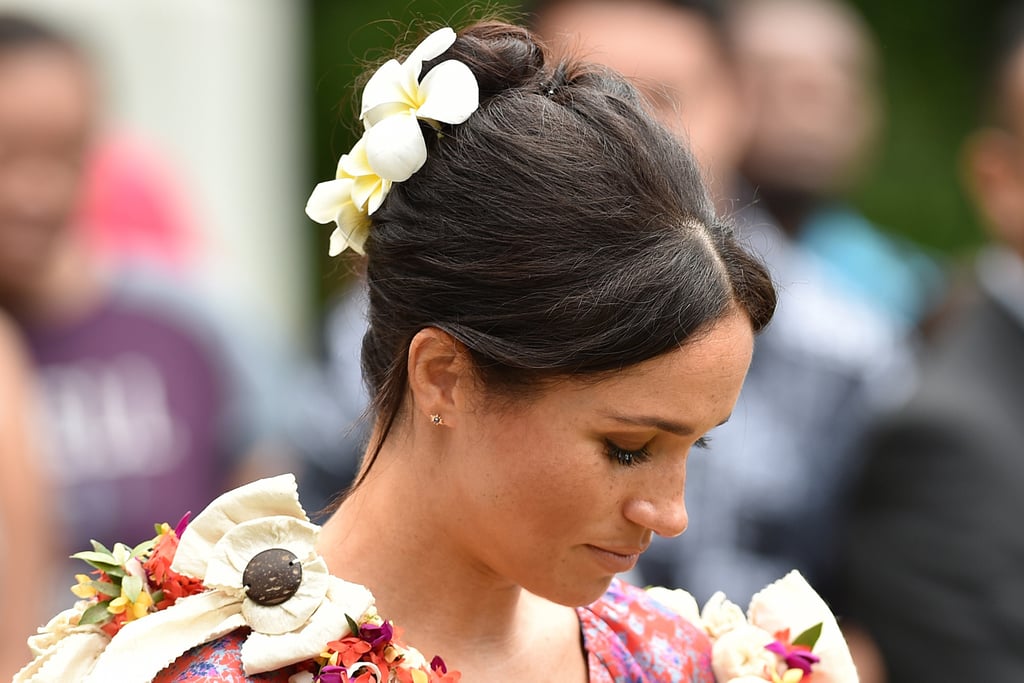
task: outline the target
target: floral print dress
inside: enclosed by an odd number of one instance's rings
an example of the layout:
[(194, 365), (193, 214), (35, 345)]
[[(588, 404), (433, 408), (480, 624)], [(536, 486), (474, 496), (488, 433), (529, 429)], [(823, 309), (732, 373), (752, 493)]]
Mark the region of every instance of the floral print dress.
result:
[[(644, 591), (616, 579), (603, 597), (589, 606), (578, 608), (583, 644), (588, 660), (590, 683), (715, 683), (711, 669), (710, 642), (701, 631), (648, 597)], [(154, 683), (192, 683), (207, 681), (227, 683), (264, 682), (287, 683), (289, 676), (303, 669), (301, 665), (248, 677), (241, 670), (240, 649), (246, 633), (241, 631), (190, 650), (157, 676)]]

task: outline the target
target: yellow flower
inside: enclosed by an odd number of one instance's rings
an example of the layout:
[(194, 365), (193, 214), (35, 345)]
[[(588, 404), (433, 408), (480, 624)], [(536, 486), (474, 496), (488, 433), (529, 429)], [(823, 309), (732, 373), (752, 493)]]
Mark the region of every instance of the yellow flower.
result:
[(771, 671), (772, 679), (772, 683), (799, 683), (803, 677), (803, 671), (797, 668), (788, 669), (780, 678), (777, 672), (773, 670)]
[(121, 595), (110, 602), (107, 609), (110, 613), (117, 615), (124, 613), (127, 621), (132, 621), (147, 615), (150, 607), (154, 605), (152, 597), (147, 591), (141, 590), (136, 593), (134, 599), (123, 585)]
[(98, 592), (92, 584), (93, 581), (91, 577), (85, 574), (75, 574), (77, 584), (71, 587), (71, 591), (78, 597), (84, 599), (88, 599), (96, 596)]

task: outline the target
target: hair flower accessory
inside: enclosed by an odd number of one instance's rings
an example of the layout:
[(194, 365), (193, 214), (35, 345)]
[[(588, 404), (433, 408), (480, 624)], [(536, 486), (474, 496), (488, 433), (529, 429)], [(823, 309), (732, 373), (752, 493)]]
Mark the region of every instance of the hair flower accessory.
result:
[(439, 57), (455, 43), (455, 31), (447, 27), (430, 34), (403, 62), (393, 59), (382, 65), (368, 81), (363, 91), (360, 117), (366, 131), (350, 152), (339, 159), (335, 179), (319, 183), (314, 189), (307, 203), (306, 214), (319, 223), (337, 222), (337, 229), (332, 233), (329, 253), (333, 256), (349, 247), (361, 255), (370, 224), (369, 218), (381, 205), (394, 183), (405, 181), (421, 168), (426, 161), (427, 149), (418, 121), (423, 121), (438, 129), (442, 123), (457, 124), (464, 122), (479, 107), (479, 88), (475, 76), (466, 64), (452, 58), (439, 64), (420, 80), (423, 63)]
[(712, 641), (712, 666), (716, 680), (722, 683), (754, 683), (768, 681), (775, 683), (857, 683), (858, 677), (848, 648), (833, 615), (824, 601), (797, 571), (792, 572), (760, 591), (752, 598), (746, 614), (720, 592), (712, 596), (699, 614), (693, 596), (685, 591), (655, 587), (647, 589), (650, 596), (703, 630)]

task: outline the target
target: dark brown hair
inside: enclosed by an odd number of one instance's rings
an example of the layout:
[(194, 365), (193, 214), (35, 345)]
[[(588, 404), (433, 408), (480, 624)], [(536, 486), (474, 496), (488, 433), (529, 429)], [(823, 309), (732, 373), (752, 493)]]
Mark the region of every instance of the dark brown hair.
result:
[(364, 477), (401, 410), (407, 383), (407, 353), (414, 334), (429, 326), (446, 331), (468, 348), (488, 389), (516, 395), (556, 378), (595, 376), (646, 360), (682, 346), (735, 306), (747, 313), (755, 330), (765, 327), (774, 312), (775, 292), (766, 269), (737, 242), (730, 225), (717, 216), (692, 156), (647, 113), (639, 94), (619, 75), (602, 67), (570, 61), (553, 63), (528, 29), (486, 21), (467, 28), (445, 54), (424, 65), (423, 73), (447, 58), (467, 63), (480, 85), (480, 107), (466, 122), (437, 131), (423, 125), (428, 147), (427, 163), (406, 182), (396, 184), (374, 219), (366, 246), (370, 325), (363, 341), (362, 362), (378, 425), (375, 445), (363, 470)]

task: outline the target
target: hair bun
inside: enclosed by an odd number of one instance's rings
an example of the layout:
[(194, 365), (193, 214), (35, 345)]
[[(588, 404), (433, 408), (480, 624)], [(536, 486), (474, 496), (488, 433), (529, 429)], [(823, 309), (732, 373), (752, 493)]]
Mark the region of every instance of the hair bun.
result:
[(476, 23), (460, 34), (457, 41), (448, 51), (429, 64), (429, 67), (448, 59), (456, 59), (465, 63), (477, 78), (481, 101), (505, 91), (522, 88), (533, 89), (539, 88), (538, 81), (545, 62), (544, 50), (528, 29), (494, 21)]

